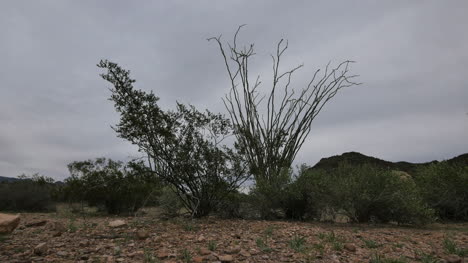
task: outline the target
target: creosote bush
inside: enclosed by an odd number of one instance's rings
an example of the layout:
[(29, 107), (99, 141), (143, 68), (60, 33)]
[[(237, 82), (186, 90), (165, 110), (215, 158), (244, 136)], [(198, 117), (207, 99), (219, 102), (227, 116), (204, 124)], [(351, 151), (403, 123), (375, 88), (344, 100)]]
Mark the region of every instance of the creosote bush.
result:
[(392, 221), (400, 223), (421, 224), (431, 221), (433, 217), (433, 210), (429, 208), (422, 198), (414, 181), (410, 178), (401, 176), (395, 172), (370, 165), (354, 166), (344, 162), (338, 167), (330, 172), (310, 169), (303, 172), (291, 186), (294, 200), (300, 204), (294, 214), (312, 217), (319, 219), (328, 214), (333, 216), (341, 213), (345, 215), (353, 222), (388, 222)]
[(9, 182), (0, 182), (0, 211), (38, 212), (51, 211), (55, 210), (55, 202), (60, 190), (60, 186), (56, 185), (53, 180), (54, 179), (37, 174), (31, 176), (21, 175), (18, 180)]
[(135, 80), (130, 78), (130, 72), (122, 68), (115, 63), (103, 59), (97, 66), (107, 71), (100, 76), (112, 85), (110, 100), (114, 102), (115, 109), (120, 115), (120, 122), (113, 128), (119, 136), (138, 146), (139, 150), (147, 156), (150, 172), (174, 189), (184, 207), (189, 211), (193, 217), (199, 217), (207, 215), (230, 193), (236, 190), (241, 183), (247, 179), (248, 175), (245, 171), (242, 156), (232, 149), (223, 144), (224, 139), (231, 134), (231, 122), (220, 114), (214, 114), (207, 110), (203, 112), (198, 110), (194, 106), (177, 103), (175, 111), (161, 109), (158, 104), (159, 98), (152, 93), (139, 90), (134, 88)]
[(468, 164), (464, 165), (458, 164), (450, 164), (447, 162), (442, 162), (440, 163), (432, 164), (426, 167), (419, 169), (415, 177), (416, 181), (424, 199), (436, 212), (437, 216), (441, 219), (448, 220), (468, 220)]
[(145, 204), (152, 196), (161, 187), (158, 178), (148, 171), (142, 162), (130, 162), (126, 164), (122, 162), (104, 158), (98, 158), (94, 160), (79, 161), (71, 163), (68, 166), (71, 176), (65, 180), (66, 185), (64, 189), (65, 198), (70, 202), (85, 202), (93, 206), (104, 207), (107, 212), (111, 214), (129, 213), (135, 212)]

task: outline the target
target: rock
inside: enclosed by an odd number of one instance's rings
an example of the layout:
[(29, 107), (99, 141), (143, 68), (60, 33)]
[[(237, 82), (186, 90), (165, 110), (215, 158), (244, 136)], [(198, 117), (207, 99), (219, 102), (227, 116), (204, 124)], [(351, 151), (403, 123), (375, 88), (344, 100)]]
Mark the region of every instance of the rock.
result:
[(233, 257), (230, 255), (220, 255), (222, 256), (218, 256), (218, 259), (222, 262), (231, 262), (233, 261)]
[(115, 261), (114, 257), (112, 256), (107, 256), (106, 258), (106, 262), (109, 263), (114, 263)]
[(46, 242), (45, 242), (38, 244), (34, 249), (34, 251), (33, 249), (34, 254), (41, 256), (41, 255), (45, 255), (47, 253), (48, 247)]
[(20, 220), (20, 216), (18, 215), (13, 215), (0, 213), (0, 234), (8, 234), (12, 232), (19, 224)]
[(249, 257), (251, 257), (251, 254), (249, 252), (242, 249), (240, 252), (240, 256), (241, 255), (248, 258)]
[(51, 229), (54, 231), (62, 233), (67, 231), (67, 229), (65, 225), (62, 223), (56, 221), (51, 223)]
[(236, 246), (229, 248), (226, 252), (226, 253), (231, 254), (236, 254), (240, 252), (241, 250), (240, 246)]
[(82, 240), (84, 241), (80, 241), (79, 244), (80, 247), (86, 247), (90, 245), (90, 242), (87, 240)]
[(192, 261), (198, 263), (199, 263), (203, 262), (204, 258), (200, 256), (197, 256), (193, 258)]
[(460, 257), (456, 255), (450, 255), (445, 258), (445, 259), (447, 262), (448, 263), (461, 263), (462, 261)]
[(109, 223), (109, 227), (115, 228), (125, 226), (128, 224), (123, 220), (115, 220), (110, 222)]
[(382, 253), (386, 254), (391, 252), (393, 250), (389, 247), (387, 247), (383, 249), (382, 252)]
[(149, 236), (149, 232), (148, 232), (144, 230), (138, 230), (136, 233), (136, 235), (137, 239), (142, 240), (147, 239)]
[(211, 254), (211, 251), (206, 248), (201, 248), (200, 250), (200, 254), (203, 255), (207, 255)]
[(166, 251), (159, 251), (156, 256), (160, 259), (168, 258), (169, 257), (169, 253)]
[(35, 221), (25, 224), (26, 227), (34, 227), (43, 226), (47, 224), (47, 220), (38, 220), (40, 221)]
[(356, 246), (352, 244), (345, 244), (344, 247), (345, 249), (351, 252), (355, 252), (356, 250)]
[(66, 251), (58, 251), (56, 254), (61, 257), (65, 257), (69, 255), (68, 254)]

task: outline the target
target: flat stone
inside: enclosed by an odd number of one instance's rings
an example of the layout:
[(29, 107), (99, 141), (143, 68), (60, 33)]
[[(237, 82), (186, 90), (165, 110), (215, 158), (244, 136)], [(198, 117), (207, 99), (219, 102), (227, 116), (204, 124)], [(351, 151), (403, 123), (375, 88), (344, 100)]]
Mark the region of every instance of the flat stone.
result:
[(448, 263), (461, 263), (462, 261), (462, 260), (459, 256), (455, 255), (450, 255), (445, 258), (445, 259), (447, 262)]
[(211, 251), (206, 248), (201, 248), (200, 250), (200, 254), (203, 255), (207, 255), (211, 254)]
[(38, 220), (40, 221), (35, 221), (25, 224), (26, 227), (35, 227), (42, 226), (46, 225), (48, 221), (46, 220)]
[(8, 234), (10, 233), (19, 225), (20, 221), (20, 217), (19, 215), (15, 215), (0, 213), (0, 234)]
[(128, 225), (127, 224), (124, 220), (116, 220), (109, 222), (109, 227), (116, 228), (124, 226)]
[(356, 246), (352, 244), (345, 244), (344, 247), (345, 249), (351, 252), (355, 252), (356, 250)]
[(220, 255), (222, 256), (218, 256), (218, 259), (222, 262), (231, 262), (233, 261), (233, 257), (230, 255)]

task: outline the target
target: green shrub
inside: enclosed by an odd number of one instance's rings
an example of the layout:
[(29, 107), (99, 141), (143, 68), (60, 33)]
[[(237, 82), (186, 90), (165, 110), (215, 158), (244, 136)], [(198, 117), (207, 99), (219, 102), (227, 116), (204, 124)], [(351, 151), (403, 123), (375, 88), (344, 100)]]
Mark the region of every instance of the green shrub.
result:
[(65, 180), (64, 194), (70, 202), (80, 202), (84, 201), (93, 206), (104, 207), (107, 212), (111, 214), (116, 214), (134, 212), (144, 205), (151, 196), (158, 190), (160, 186), (158, 178), (148, 171), (142, 162), (130, 162), (126, 164), (119, 161), (115, 161), (104, 158), (97, 159), (78, 162), (74, 162), (68, 165), (71, 176)]
[(441, 163), (432, 164), (426, 167), (419, 169), (415, 178), (418, 186), (426, 202), (435, 210), (437, 215), (442, 219), (457, 220), (468, 220), (468, 165), (454, 164), (450, 164), (447, 162), (439, 162)]
[(339, 211), (347, 216), (354, 222), (368, 222), (372, 221), (385, 222), (394, 221), (400, 223), (412, 223), (421, 224), (432, 220), (433, 212), (423, 201), (413, 180), (408, 177), (404, 177), (397, 173), (370, 165), (354, 166), (347, 163), (343, 163), (329, 173), (322, 170), (308, 170), (300, 175), (296, 183), (307, 201), (306, 210), (312, 215), (318, 217), (326, 213), (335, 213)]
[(274, 176), (268, 180), (263, 180), (258, 177), (253, 188), (250, 193), (252, 200), (256, 207), (262, 219), (273, 219), (280, 218), (284, 217), (285, 205), (285, 201), (288, 195), (288, 186), (291, 180), (292, 173), (292, 169), (283, 169), (280, 174)]
[(8, 182), (0, 182), (0, 211), (24, 211), (26, 212), (55, 211), (55, 203), (53, 199), (54, 194), (59, 186), (55, 185), (53, 179), (36, 174), (29, 176), (22, 175), (19, 180)]
[(175, 191), (168, 186), (167, 186), (162, 189), (161, 194), (158, 199), (159, 207), (162, 209), (163, 215), (170, 218), (178, 216), (180, 209), (183, 207), (178, 196), (177, 195)]

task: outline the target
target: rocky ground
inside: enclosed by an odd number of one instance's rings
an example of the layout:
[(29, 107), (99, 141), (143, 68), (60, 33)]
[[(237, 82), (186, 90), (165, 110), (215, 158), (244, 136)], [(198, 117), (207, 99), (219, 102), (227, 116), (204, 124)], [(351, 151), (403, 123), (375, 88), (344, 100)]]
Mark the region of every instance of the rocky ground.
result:
[(226, 220), (211, 218), (193, 221), (180, 219), (164, 221), (151, 216), (124, 218), (92, 217), (62, 217), (55, 214), (22, 214), (20, 226), (7, 236), (0, 236), (0, 262), (376, 262), (468, 262), (468, 224), (459, 224), (433, 225), (423, 228), (409, 228), (388, 225), (384, 226), (328, 224), (297, 222)]

